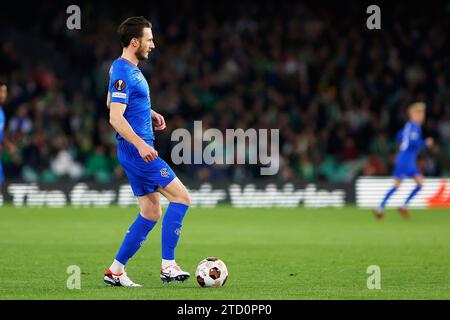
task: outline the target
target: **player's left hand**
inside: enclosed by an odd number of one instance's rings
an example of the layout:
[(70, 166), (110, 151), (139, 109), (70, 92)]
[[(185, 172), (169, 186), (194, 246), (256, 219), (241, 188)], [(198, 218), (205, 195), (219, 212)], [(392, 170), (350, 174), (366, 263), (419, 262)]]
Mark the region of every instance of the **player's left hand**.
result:
[(154, 120), (156, 124), (155, 129), (156, 130), (162, 130), (166, 128), (166, 125), (164, 117), (160, 114), (154, 111), (152, 111), (152, 120)]
[(427, 147), (432, 147), (434, 143), (434, 139), (431, 137), (430, 137), (426, 139), (426, 143), (425, 141)]

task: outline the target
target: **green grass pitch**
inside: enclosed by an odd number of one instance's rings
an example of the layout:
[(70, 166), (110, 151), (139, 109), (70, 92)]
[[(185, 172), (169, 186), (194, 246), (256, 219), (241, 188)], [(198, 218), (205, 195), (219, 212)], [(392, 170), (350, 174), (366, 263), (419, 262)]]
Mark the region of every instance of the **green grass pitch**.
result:
[[(113, 258), (129, 225), (135, 218), (138, 209), (113, 207), (105, 209), (83, 208), (18, 208), (8, 206), (0, 208), (0, 299), (450, 299), (450, 210), (413, 210), (411, 221), (404, 221), (396, 211), (387, 211), (385, 221), (376, 222), (370, 211), (349, 207), (338, 209), (277, 208), (267, 209), (238, 209), (225, 206), (212, 209), (192, 208), (185, 219), (182, 235), (177, 252), (177, 262), (193, 275), (197, 262), (208, 256), (217, 256), (227, 264), (230, 276), (223, 288), (200, 288), (193, 277), (184, 283), (163, 284), (159, 279), (160, 257), (160, 222), (135, 257), (128, 263), (127, 272), (133, 280), (145, 286), (141, 288), (114, 288), (103, 286), (103, 272)], [(81, 290), (70, 290), (66, 288), (67, 268), (70, 264), (81, 267)], [(381, 269), (381, 290), (367, 290), (368, 265), (378, 265)]]

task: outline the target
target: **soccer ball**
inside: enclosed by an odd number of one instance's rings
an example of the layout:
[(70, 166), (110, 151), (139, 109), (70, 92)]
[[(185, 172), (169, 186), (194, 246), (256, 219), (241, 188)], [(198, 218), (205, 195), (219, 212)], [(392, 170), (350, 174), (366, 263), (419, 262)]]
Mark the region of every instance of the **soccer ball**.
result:
[(226, 266), (223, 261), (215, 257), (209, 257), (201, 261), (200, 261), (197, 267), (195, 275), (198, 282), (200, 286), (205, 287), (220, 287), (224, 285), (228, 277), (228, 271)]

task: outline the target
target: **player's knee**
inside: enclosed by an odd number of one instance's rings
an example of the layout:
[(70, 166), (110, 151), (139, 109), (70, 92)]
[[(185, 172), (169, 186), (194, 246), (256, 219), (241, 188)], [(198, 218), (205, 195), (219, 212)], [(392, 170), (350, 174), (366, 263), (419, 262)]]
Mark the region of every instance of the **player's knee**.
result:
[(186, 189), (178, 195), (177, 194), (176, 198), (174, 202), (176, 202), (181, 203), (187, 206), (191, 206), (191, 200), (189, 192)]
[(158, 221), (161, 216), (162, 212), (161, 206), (158, 204), (153, 204), (149, 205), (144, 206), (146, 207), (141, 208), (141, 215), (147, 219), (153, 221)]
[(423, 178), (416, 178), (416, 182), (415, 180), (417, 186), (420, 188), (422, 188), (424, 180), (423, 182)]

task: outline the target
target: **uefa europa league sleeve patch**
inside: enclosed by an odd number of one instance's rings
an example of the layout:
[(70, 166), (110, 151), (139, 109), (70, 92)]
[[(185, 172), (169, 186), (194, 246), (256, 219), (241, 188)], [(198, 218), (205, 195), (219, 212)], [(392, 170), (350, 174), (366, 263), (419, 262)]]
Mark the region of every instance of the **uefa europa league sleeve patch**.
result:
[(123, 80), (117, 80), (114, 84), (115, 89), (119, 91), (121, 91), (125, 89), (126, 85), (125, 81)]

